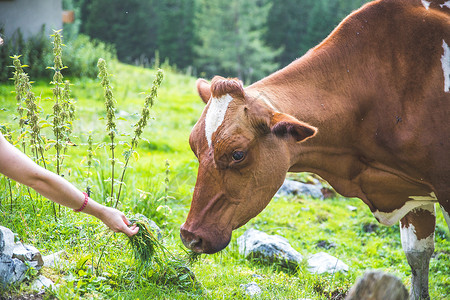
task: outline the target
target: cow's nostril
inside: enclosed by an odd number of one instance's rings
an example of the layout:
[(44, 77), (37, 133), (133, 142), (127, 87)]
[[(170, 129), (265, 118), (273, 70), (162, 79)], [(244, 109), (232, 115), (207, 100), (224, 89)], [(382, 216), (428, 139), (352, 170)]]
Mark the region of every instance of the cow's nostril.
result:
[(200, 238), (196, 238), (189, 242), (188, 247), (190, 249), (195, 251), (196, 250), (200, 250), (201, 248), (202, 243), (202, 239)]
[(197, 235), (183, 228), (183, 226), (182, 225), (180, 233), (183, 244), (188, 248), (196, 252), (202, 252), (202, 239)]

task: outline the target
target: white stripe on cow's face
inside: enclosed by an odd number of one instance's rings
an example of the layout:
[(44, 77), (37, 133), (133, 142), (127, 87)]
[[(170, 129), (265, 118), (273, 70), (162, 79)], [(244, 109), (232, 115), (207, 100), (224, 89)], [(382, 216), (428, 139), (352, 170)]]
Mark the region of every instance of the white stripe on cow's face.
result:
[(450, 49), (447, 43), (443, 39), (443, 44), (442, 46), (444, 50), (443, 54), (441, 58), (442, 67), (444, 75), (444, 92), (450, 92)]
[(421, 1), (423, 6), (428, 10), (430, 5), (430, 2), (428, 1), (423, 0)]
[(228, 94), (227, 94), (219, 98), (212, 97), (209, 102), (209, 107), (205, 119), (205, 134), (209, 147), (211, 147), (212, 140), (212, 136), (214, 133), (222, 123), (224, 119), (229, 103), (234, 99)]
[[(410, 224), (406, 227), (404, 227), (400, 223), (400, 228), (402, 247), (405, 252), (415, 251), (420, 252), (424, 251), (428, 249), (432, 249), (434, 246), (434, 231), (427, 237), (419, 240), (417, 237), (416, 232), (414, 225)], [(420, 208), (420, 209), (427, 210), (435, 217), (435, 209), (434, 205), (428, 205)]]

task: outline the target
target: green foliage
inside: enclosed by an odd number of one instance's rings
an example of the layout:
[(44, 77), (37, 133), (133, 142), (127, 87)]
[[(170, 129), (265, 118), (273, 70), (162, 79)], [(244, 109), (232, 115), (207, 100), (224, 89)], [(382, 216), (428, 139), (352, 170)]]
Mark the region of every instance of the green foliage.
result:
[(97, 62), (99, 57), (101, 57), (107, 61), (111, 62), (116, 59), (116, 52), (113, 46), (97, 40), (92, 39), (85, 35), (79, 33), (74, 40), (69, 40), (67, 47), (64, 47), (64, 52), (65, 64), (68, 68), (64, 72), (65, 76), (94, 78), (98, 75)]
[(219, 0), (209, 1), (200, 1), (200, 9), (196, 19), (199, 32), (200, 45), (195, 48), (198, 57), (197, 64), (201, 70), (205, 70), (207, 77), (216, 74), (221, 74), (225, 76), (236, 76), (245, 82), (250, 83), (275, 70), (277, 66), (272, 59), (281, 52), (265, 46), (262, 39), (269, 10), (271, 5), (264, 1), (262, 6), (259, 0), (243, 1), (234, 0), (225, 2)]
[(170, 63), (180, 68), (184, 68), (192, 64), (193, 56), (193, 46), (195, 42), (193, 20), (197, 0), (133, 0), (124, 2), (120, 0), (99, 0), (97, 1), (79, 1), (83, 22), (80, 31), (92, 37), (115, 45), (119, 59), (124, 62), (147, 66), (151, 64), (151, 60), (154, 56), (156, 51), (159, 51), (162, 61), (168, 59)]
[(158, 19), (157, 12), (154, 8), (159, 2), (155, 0), (132, 0), (128, 1), (114, 0), (99, 0), (97, 1), (85, 1), (83, 4), (83, 19), (81, 31), (93, 38), (101, 40), (115, 45), (119, 59), (129, 63), (139, 59), (141, 56), (152, 57), (157, 46), (157, 29)]
[(289, 0), (213, 1), (195, 0), (134, 0), (125, 2), (118, 0), (101, 0), (95, 1), (73, 0), (82, 17), (81, 31), (94, 38), (114, 44), (118, 51), (120, 61), (147, 66), (152, 64), (158, 67), (159, 58), (191, 73), (191, 66), (202, 76), (220, 75), (238, 77), (248, 83), (267, 75), (280, 65), (285, 66), (322, 41), (345, 16), (369, 0), (307, 0), (301, 1)]
[[(28, 66), (27, 72), (32, 78), (36, 78), (45, 76), (48, 77), (50, 73), (46, 68), (47, 66), (51, 65), (52, 58), (51, 51), (52, 51), (51, 46), (48, 42), (48, 38), (45, 33), (46, 32), (45, 27), (42, 27), (41, 32), (25, 41), (20, 30), (16, 31), (13, 36), (5, 40), (3, 45), (0, 48), (0, 82), (6, 82), (11, 76), (11, 61), (10, 57), (16, 55), (20, 54), (23, 63)], [(0, 28), (0, 34), (4, 31)]]
[(272, 47), (283, 47), (282, 53), (278, 56), (276, 61), (285, 66), (308, 51), (319, 43), (351, 12), (371, 0), (305, 0), (301, 1), (291, 0), (280, 0), (275, 2), (270, 10), (267, 23), (268, 29), (265, 36), (268, 45)]
[[(51, 75), (52, 71), (46, 67), (52, 65), (53, 59), (52, 47), (48, 40), (45, 28), (42, 28), (41, 32), (25, 41), (19, 29), (10, 39), (6, 39), (4, 43), (0, 48), (0, 82), (7, 82), (11, 75), (11, 56), (20, 54), (21, 59), (23, 64), (27, 66), (26, 71), (29, 76), (34, 79), (47, 78)], [(62, 44), (65, 60), (65, 64), (68, 68), (63, 70), (64, 76), (85, 77), (95, 78), (97, 75), (97, 63), (98, 57), (102, 57), (110, 61), (114, 60), (116, 56), (115, 51), (113, 47), (102, 42), (93, 40), (85, 35), (77, 35), (74, 39), (69, 41), (68, 46)]]

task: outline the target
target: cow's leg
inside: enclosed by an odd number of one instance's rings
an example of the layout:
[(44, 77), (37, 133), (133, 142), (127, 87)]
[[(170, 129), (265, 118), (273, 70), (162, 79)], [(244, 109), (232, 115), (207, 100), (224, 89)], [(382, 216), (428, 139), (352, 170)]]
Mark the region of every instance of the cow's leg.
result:
[(400, 226), (402, 246), (412, 271), (410, 298), (415, 300), (424, 299), (430, 299), (428, 291), (428, 278), (430, 258), (434, 251), (434, 234), (436, 221), (434, 204), (422, 206), (411, 211), (401, 219)]

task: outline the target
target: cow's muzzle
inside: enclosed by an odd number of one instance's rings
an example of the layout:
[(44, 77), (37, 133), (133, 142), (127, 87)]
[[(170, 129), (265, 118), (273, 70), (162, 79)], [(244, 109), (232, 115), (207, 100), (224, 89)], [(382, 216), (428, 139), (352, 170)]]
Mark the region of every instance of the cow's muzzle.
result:
[(211, 231), (207, 231), (203, 232), (202, 230), (190, 231), (186, 225), (187, 224), (182, 224), (180, 231), (180, 237), (184, 245), (189, 249), (197, 253), (213, 254), (220, 251), (225, 248), (228, 244), (231, 238), (231, 230), (229, 235), (215, 234)]

